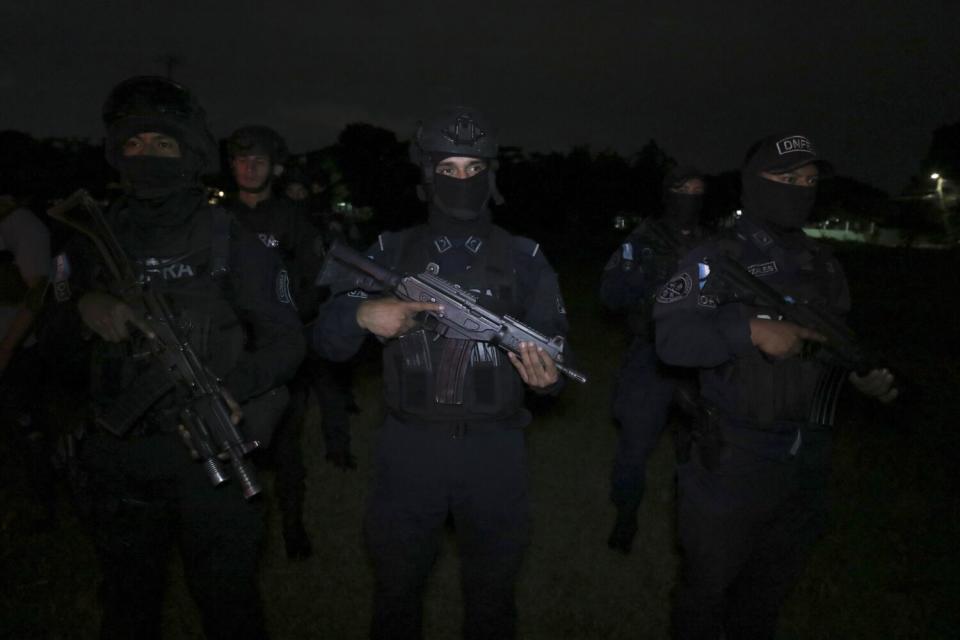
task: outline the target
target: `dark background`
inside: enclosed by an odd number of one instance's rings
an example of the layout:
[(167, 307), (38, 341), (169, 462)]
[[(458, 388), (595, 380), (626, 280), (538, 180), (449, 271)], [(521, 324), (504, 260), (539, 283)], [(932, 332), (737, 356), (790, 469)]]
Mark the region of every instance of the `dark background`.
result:
[(0, 12), (0, 129), (19, 129), (39, 137), (100, 136), (99, 107), (114, 83), (130, 75), (168, 73), (195, 91), (207, 108), (218, 137), (247, 122), (270, 123), (289, 139), (296, 152), (330, 145), (346, 123), (367, 122), (408, 137), (416, 120), (445, 102), (465, 102), (487, 110), (503, 130), (503, 143), (534, 151), (565, 151), (577, 144), (630, 156), (652, 137), (678, 159), (714, 173), (738, 166), (747, 145), (761, 135), (785, 129), (806, 131), (843, 172), (888, 192), (898, 192), (924, 156), (934, 127), (956, 121), (960, 112), (957, 27), (960, 22), (960, 5), (950, 0), (905, 3), (892, 0), (773, 2), (621, 2), (616, 0), (455, 3), (370, 1), (361, 3), (136, 1), (93, 3), (70, 0), (36, 0), (30, 3), (4, 2)]
[[(738, 206), (738, 164), (749, 142), (776, 129), (810, 134), (841, 174), (822, 188), (816, 217), (874, 221), (932, 237), (942, 246), (955, 236), (943, 206), (931, 200), (930, 170), (960, 178), (960, 106), (957, 31), (960, 8), (954, 2), (658, 3), (416, 3), (367, 2), (355, 7), (314, 3), (59, 3), (40, 1), (0, 6), (0, 182), (40, 210), (82, 185), (103, 196), (112, 177), (103, 165), (98, 111), (109, 88), (130, 74), (171, 74), (199, 94), (221, 139), (241, 123), (260, 122), (277, 127), (322, 185), (325, 206), (343, 199), (372, 213), (365, 231), (402, 226), (422, 216), (404, 146), (416, 121), (442, 103), (464, 101), (485, 108), (502, 127), (501, 186), (509, 202), (494, 214), (509, 229), (539, 239), (558, 270), (571, 315), (571, 340), (592, 380), (587, 387), (570, 387), (557, 405), (543, 408), (530, 434), (535, 533), (518, 590), (523, 639), (665, 637), (676, 566), (671, 438), (656, 451), (636, 549), (628, 559), (610, 552), (603, 543), (613, 517), (606, 486), (615, 438), (607, 404), (626, 339), (622, 319), (605, 314), (594, 297), (603, 263), (621, 235), (610, 226), (615, 215), (656, 210), (662, 174), (673, 160), (698, 164), (710, 173), (707, 219), (719, 222)], [(910, 389), (894, 408), (882, 409), (848, 394), (841, 405), (834, 482), (834, 523), (785, 611), (782, 638), (948, 638), (956, 636), (960, 522), (956, 496), (958, 345), (954, 329), (960, 311), (951, 288), (957, 251), (836, 245), (852, 283), (855, 308), (851, 323), (870, 343), (885, 352)], [(318, 552), (306, 563), (287, 563), (273, 506), (262, 577), (270, 625), (276, 638), (363, 638), (369, 611), (371, 579), (358, 531), (370, 470), (369, 445), (381, 412), (376, 357), (359, 368), (357, 398), (363, 409), (353, 428), (360, 471), (346, 475), (323, 463), (319, 428), (308, 429), (305, 442), (310, 470), (307, 521)], [(0, 638), (87, 638), (95, 635), (97, 571), (89, 544), (71, 511), (64, 486), (57, 524), (51, 529), (23, 490), (22, 456), (8, 439), (0, 439)], [(427, 599), (428, 638), (456, 637), (461, 613), (454, 548), (448, 540)], [(170, 638), (198, 638), (196, 613), (175, 570), (164, 629)], [(65, 426), (75, 414), (72, 400), (59, 397), (48, 405)], [(224, 175), (209, 175), (210, 186), (230, 186)]]

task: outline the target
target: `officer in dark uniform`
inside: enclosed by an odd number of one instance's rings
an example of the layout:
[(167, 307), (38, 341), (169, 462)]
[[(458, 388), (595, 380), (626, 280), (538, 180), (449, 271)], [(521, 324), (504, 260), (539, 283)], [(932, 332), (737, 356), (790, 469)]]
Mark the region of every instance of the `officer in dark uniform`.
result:
[(664, 179), (664, 211), (659, 219), (646, 218), (627, 238), (606, 264), (599, 295), (608, 308), (627, 311), (629, 327), (634, 337), (619, 375), (613, 401), (613, 412), (619, 426), (619, 441), (611, 476), (611, 499), (617, 509), (617, 518), (608, 539), (608, 547), (629, 554), (637, 528), (637, 513), (644, 494), (646, 463), (665, 426), (679, 379), (690, 379), (690, 370), (666, 366), (655, 356), (652, 313), (655, 293), (676, 269), (680, 258), (702, 241), (703, 235), (698, 219), (703, 204), (704, 182), (700, 172), (690, 167), (677, 167)]
[[(321, 424), (326, 446), (325, 460), (345, 471), (357, 469), (356, 459), (350, 449), (350, 414), (361, 411), (353, 398), (353, 363), (324, 360), (311, 353), (303, 366), (313, 366), (313, 388), (316, 394), (322, 418)], [(283, 192), (290, 201), (307, 214), (310, 220), (320, 228), (326, 248), (336, 241), (347, 242), (353, 246), (360, 237), (355, 223), (345, 229), (343, 225), (333, 220), (333, 212), (323, 210), (314, 191), (317, 187), (316, 181), (311, 181), (304, 167), (292, 167), (283, 171)], [(321, 302), (330, 294), (329, 287), (322, 287)]]
[[(318, 291), (314, 283), (321, 264), (323, 247), (320, 231), (310, 222), (305, 211), (288, 200), (273, 194), (274, 181), (283, 174), (288, 154), (286, 143), (277, 132), (267, 126), (251, 125), (235, 130), (226, 142), (228, 161), (239, 191), (224, 204), (245, 229), (254, 233), (267, 248), (278, 253), (286, 267), (287, 279), (277, 292), (281, 297), (295, 305), (304, 324), (313, 321), (319, 302)], [(288, 557), (299, 560), (312, 554), (312, 546), (303, 522), (306, 471), (304, 466), (301, 440), (308, 407), (310, 385), (315, 377), (316, 363), (307, 358), (289, 385), (291, 401), (270, 450), (277, 468), (275, 489), (282, 515), (283, 536)]]
[[(803, 344), (825, 340), (812, 329), (781, 320), (768, 310), (743, 303), (724, 304), (726, 290), (709, 273), (709, 259), (723, 253), (780, 292), (842, 316), (849, 308), (849, 294), (842, 268), (827, 248), (808, 239), (801, 229), (814, 204), (820, 159), (811, 141), (804, 135), (779, 135), (763, 139), (749, 150), (742, 172), (743, 214), (734, 230), (690, 252), (681, 270), (659, 291), (655, 308), (657, 352), (666, 363), (699, 368), (703, 407), (710, 419), (700, 424), (690, 460), (679, 468), (679, 532), (683, 558), (674, 624), (679, 638), (774, 638), (779, 608), (795, 582), (811, 546), (824, 527), (830, 427), (811, 409), (833, 369), (824, 359), (801, 356)], [(887, 403), (897, 396), (891, 373), (880, 369), (848, 377), (857, 390)]]
[[(321, 311), (315, 345), (333, 360), (349, 358), (370, 332), (382, 338), (386, 404), (389, 410), (375, 453), (376, 478), (365, 521), (365, 533), (376, 576), (372, 638), (420, 638), (423, 592), (448, 515), (452, 515), (458, 539), (465, 607), (464, 637), (507, 639), (515, 635), (514, 585), (530, 532), (524, 428), (532, 418), (523, 405), (525, 385), (539, 393), (553, 393), (561, 385), (554, 361), (531, 345), (524, 345), (522, 358), (507, 357), (492, 344), (444, 338), (419, 323), (418, 312), (438, 309), (436, 304), (400, 301), (355, 290), (328, 303)], [(555, 274), (534, 241), (517, 237), (492, 224), (488, 201), (499, 200), (495, 179), (497, 144), (493, 129), (480, 112), (456, 106), (421, 124), (411, 145), (411, 158), (422, 170), (420, 192), (429, 209), (429, 223), (382, 236), (367, 252), (375, 261), (404, 273), (429, 270), (476, 293), (484, 306), (516, 317), (549, 335), (566, 333), (567, 324)]]
[[(163, 77), (133, 77), (114, 87), (103, 108), (106, 159), (119, 173), (127, 195), (107, 212), (108, 223), (142, 284), (161, 291), (191, 346), (238, 403), (269, 396), (294, 373), (304, 354), (304, 341), (295, 309), (279, 297), (283, 265), (251, 234), (244, 232), (225, 210), (208, 206), (199, 176), (206, 163), (216, 156), (216, 146), (205, 121), (205, 112), (185, 88)], [(214, 489), (200, 464), (193, 461), (178, 432), (179, 403), (175, 389), (152, 404), (123, 438), (91, 426), (78, 454), (86, 511), (103, 573), (101, 638), (159, 638), (169, 550), (175, 544), (181, 552), (187, 585), (199, 608), (207, 638), (265, 638), (256, 572), (263, 531), (262, 511), (255, 502), (245, 502), (235, 485)], [(110, 278), (91, 243), (75, 243), (58, 259), (54, 290), (58, 303), (52, 336), (65, 340), (70, 327), (81, 327), (90, 340), (95, 365), (91, 388), (94, 414), (100, 417), (144, 391), (143, 375), (153, 364), (143, 338), (150, 332), (137, 311), (107, 292)], [(65, 348), (77, 349), (82, 343), (77, 331)], [(246, 418), (239, 426), (249, 432), (259, 427)]]
[(49, 461), (52, 448), (44, 402), (44, 372), (34, 331), (35, 322), (49, 278), (51, 264), (50, 235), (44, 224), (28, 209), (22, 206), (12, 197), (6, 195), (6, 181), (0, 178), (0, 293), (0, 423), (5, 426), (3, 437), (15, 439), (15, 445), (25, 466), (31, 502), (43, 510), (34, 523), (42, 527), (55, 523), (56, 488), (52, 466)]

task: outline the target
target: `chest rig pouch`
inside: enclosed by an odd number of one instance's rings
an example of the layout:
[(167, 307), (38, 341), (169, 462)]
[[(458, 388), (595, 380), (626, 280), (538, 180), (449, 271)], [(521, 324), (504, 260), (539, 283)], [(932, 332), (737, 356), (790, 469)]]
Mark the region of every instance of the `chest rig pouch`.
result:
[[(167, 255), (131, 255), (133, 266), (140, 283), (164, 295), (173, 317), (176, 332), (185, 339), (214, 374), (221, 378), (232, 369), (244, 348), (245, 332), (232, 306), (233, 288), (229, 266), (231, 217), (221, 209), (207, 209), (200, 212), (183, 244)], [(97, 400), (98, 421), (115, 434), (122, 435), (134, 424), (142, 422), (140, 430), (171, 429), (170, 420), (178, 411), (173, 382), (152, 357), (145, 338), (138, 335), (123, 344), (100, 343), (94, 353), (92, 376), (93, 395)]]
[[(443, 336), (443, 326), (425, 325), (387, 344), (383, 351), (386, 400), (393, 411), (425, 421), (489, 420), (511, 415), (521, 408), (523, 397), (523, 385), (505, 354), (489, 343)], [(469, 268), (455, 273), (436, 273), (441, 277), (476, 295), (480, 304), (498, 313), (521, 317), (512, 238), (506, 231), (494, 226), (484, 239), (471, 238), (463, 248), (450, 247), (441, 241), (435, 243), (428, 227), (420, 226), (399, 233), (395, 269), (405, 273), (437, 272), (441, 253), (451, 249), (470, 252)]]
[[(733, 409), (737, 415), (750, 421), (762, 429), (774, 428), (776, 422), (807, 422), (811, 416), (820, 381), (832, 371), (822, 362), (806, 354), (782, 360), (771, 359), (756, 348), (724, 367), (722, 374), (735, 390), (736, 401)], [(755, 275), (762, 273), (769, 274), (762, 280), (784, 294), (816, 306), (821, 305), (828, 308), (839, 300), (842, 283), (834, 262), (829, 254), (812, 246), (808, 249), (788, 251), (774, 245), (761, 252), (750, 246), (741, 245), (730, 253)], [(778, 319), (775, 310), (749, 305), (740, 305), (743, 319), (758, 318)]]

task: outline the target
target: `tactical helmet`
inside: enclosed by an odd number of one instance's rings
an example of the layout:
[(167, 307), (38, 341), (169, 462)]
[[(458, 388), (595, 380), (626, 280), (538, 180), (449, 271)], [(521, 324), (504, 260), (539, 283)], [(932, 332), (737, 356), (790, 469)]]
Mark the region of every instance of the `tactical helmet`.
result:
[[(428, 191), (434, 180), (433, 176), (436, 165), (443, 158), (457, 156), (483, 158), (489, 161), (491, 195), (498, 204), (503, 201), (495, 182), (496, 160), (499, 148), (496, 131), (492, 123), (479, 110), (466, 106), (454, 106), (445, 108), (434, 116), (419, 123), (409, 148), (410, 160), (421, 169), (422, 174), (421, 178)], [(429, 201), (433, 196), (418, 188), (418, 194), (422, 200)]]
[(410, 150), (411, 161), (422, 167), (427, 163), (433, 164), (430, 157), (449, 156), (459, 156), (495, 159), (499, 150), (494, 127), (485, 116), (473, 108), (463, 106), (448, 107), (435, 116), (419, 123)]
[(288, 155), (287, 145), (281, 135), (273, 129), (262, 125), (249, 125), (240, 128), (233, 132), (226, 142), (227, 154), (229, 159), (245, 155), (264, 155), (270, 158), (271, 164), (282, 165), (286, 162)]
[(102, 118), (107, 130), (106, 159), (111, 166), (116, 167), (123, 143), (131, 137), (143, 132), (158, 132), (173, 136), (186, 152), (196, 156), (196, 167), (198, 171), (217, 156), (217, 145), (209, 129), (205, 111), (185, 87), (167, 78), (155, 76), (138, 76), (127, 79), (115, 86), (106, 99), (102, 111)]

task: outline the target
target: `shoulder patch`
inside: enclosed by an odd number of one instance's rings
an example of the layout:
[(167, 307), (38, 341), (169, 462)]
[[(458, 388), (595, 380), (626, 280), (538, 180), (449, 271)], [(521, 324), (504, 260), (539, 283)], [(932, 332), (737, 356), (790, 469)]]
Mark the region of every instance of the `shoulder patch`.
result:
[(677, 302), (686, 298), (691, 293), (693, 282), (689, 274), (685, 273), (681, 273), (676, 277), (667, 282), (661, 287), (656, 296), (656, 301), (665, 304)]

